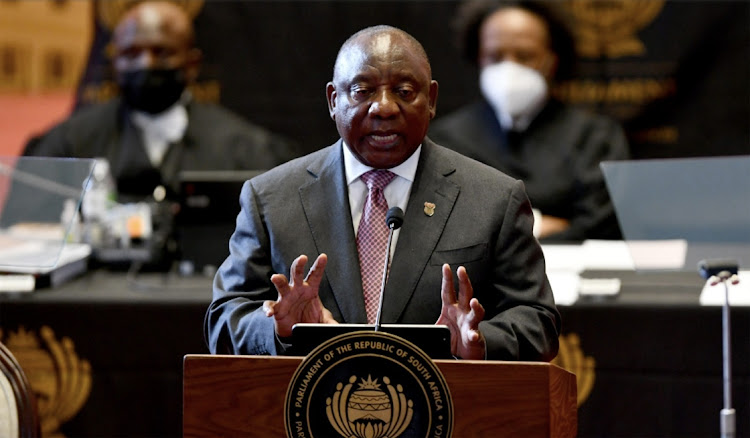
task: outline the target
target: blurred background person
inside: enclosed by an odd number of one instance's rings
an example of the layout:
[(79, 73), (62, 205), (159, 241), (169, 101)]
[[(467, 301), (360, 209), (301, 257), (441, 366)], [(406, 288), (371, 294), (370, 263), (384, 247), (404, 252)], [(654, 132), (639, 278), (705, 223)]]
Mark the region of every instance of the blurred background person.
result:
[(575, 49), (571, 34), (544, 4), (540, 2), (471, 1), (460, 5), (457, 23), (465, 56), (479, 67), (479, 85), (483, 98), (435, 121), (428, 135), (435, 141), (496, 168), (523, 181), (535, 211), (535, 234), (544, 241), (580, 241), (586, 239), (615, 239), (621, 236), (599, 165), (600, 161), (628, 159), (629, 155), (627, 140), (622, 129), (614, 120), (574, 108), (553, 98), (549, 91), (554, 81), (570, 76), (575, 56)]
[(163, 186), (169, 194), (179, 191), (179, 172), (185, 170), (232, 170), (267, 169), (286, 161), (294, 155), (292, 142), (248, 121), (222, 107), (195, 101), (186, 89), (198, 76), (202, 53), (196, 46), (192, 21), (182, 8), (170, 2), (139, 2), (128, 10), (118, 22), (113, 35), (113, 66), (121, 95), (109, 101), (80, 110), (47, 132), (31, 139), (23, 151), (23, 155), (89, 158), (101, 157), (108, 159), (120, 201), (135, 201), (151, 195), (156, 187)]
[[(97, 165), (81, 205), (84, 227), (81, 240), (94, 246), (94, 259), (109, 265), (164, 270), (169, 270), (175, 258), (197, 258), (196, 251), (186, 251), (199, 245), (207, 263), (213, 253), (223, 254), (225, 238), (218, 224), (234, 204), (225, 205), (215, 202), (207, 207), (214, 220), (199, 230), (182, 227), (188, 219), (187, 199), (184, 171), (240, 171), (269, 169), (295, 156), (292, 142), (248, 121), (225, 108), (195, 100), (188, 88), (198, 77), (202, 54), (196, 45), (193, 23), (186, 10), (172, 2), (135, 2), (118, 20), (112, 36), (112, 65), (120, 94), (111, 100), (75, 111), (71, 116), (41, 135), (34, 137), (26, 144), (23, 154), (29, 156), (87, 158), (104, 158)], [(13, 223), (37, 207), (24, 205), (27, 197), (23, 187), (14, 187), (4, 207), (3, 224)]]

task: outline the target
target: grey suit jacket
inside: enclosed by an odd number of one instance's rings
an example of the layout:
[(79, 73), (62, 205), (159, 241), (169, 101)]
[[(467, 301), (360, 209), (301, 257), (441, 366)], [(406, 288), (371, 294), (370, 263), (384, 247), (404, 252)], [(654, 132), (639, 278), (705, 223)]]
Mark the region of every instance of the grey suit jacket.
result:
[[(560, 319), (545, 272), (543, 254), (532, 232), (531, 208), (522, 183), (496, 170), (437, 145), (425, 139), (384, 295), (383, 323), (434, 323), (440, 314), (441, 266), (448, 262), (454, 271), (460, 264), (466, 267), (477, 297), (486, 310), (486, 318), (479, 326), (487, 340), (487, 358), (510, 360), (549, 360), (557, 353)], [(291, 262), (301, 254), (307, 254), (311, 262), (320, 253), (328, 254), (328, 263), (319, 294), (323, 304), (339, 322), (364, 323), (366, 318), (355, 240), (344, 173), (343, 157), (340, 141), (331, 146), (280, 166), (246, 183), (242, 191), (236, 229), (230, 240), (230, 255), (219, 269), (214, 282), (213, 300), (206, 314), (205, 335), (211, 352), (242, 354), (284, 354), (283, 349), (274, 334), (273, 321), (261, 311), (263, 300), (276, 300), (278, 294), (269, 279), (273, 273), (289, 275)], [(436, 204), (433, 217), (424, 213), (424, 202)]]

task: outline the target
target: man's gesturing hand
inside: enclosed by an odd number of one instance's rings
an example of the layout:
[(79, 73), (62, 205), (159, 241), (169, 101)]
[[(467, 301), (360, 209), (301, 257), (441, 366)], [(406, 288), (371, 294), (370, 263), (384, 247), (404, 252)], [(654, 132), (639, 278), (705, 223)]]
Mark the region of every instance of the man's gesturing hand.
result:
[(483, 320), (485, 312), (478, 300), (473, 297), (473, 289), (467, 273), (463, 265), (457, 269), (457, 274), (459, 286), (458, 296), (456, 296), (451, 269), (447, 263), (442, 266), (442, 284), (441, 291), (442, 307), (440, 316), (436, 324), (448, 325), (451, 333), (451, 349), (453, 355), (465, 359), (485, 359), (485, 340), (479, 328), (479, 322)]
[(291, 282), (282, 274), (274, 274), (271, 279), (279, 294), (277, 301), (265, 301), (263, 307), (267, 316), (274, 317), (276, 333), (281, 337), (291, 337), (292, 326), (297, 323), (337, 323), (333, 318), (331, 313), (323, 305), (318, 295), (319, 287), (327, 261), (326, 254), (320, 254), (315, 261), (305, 277), (304, 268), (308, 260), (307, 255), (301, 255), (293, 261), (290, 271)]

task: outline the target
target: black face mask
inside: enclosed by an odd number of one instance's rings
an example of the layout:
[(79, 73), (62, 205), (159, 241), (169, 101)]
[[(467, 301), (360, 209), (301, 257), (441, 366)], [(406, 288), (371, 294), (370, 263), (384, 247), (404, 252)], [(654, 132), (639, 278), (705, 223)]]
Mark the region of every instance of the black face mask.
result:
[(131, 108), (153, 114), (162, 112), (178, 101), (186, 87), (186, 82), (183, 70), (179, 69), (145, 69), (127, 71), (121, 75), (119, 85), (124, 100)]

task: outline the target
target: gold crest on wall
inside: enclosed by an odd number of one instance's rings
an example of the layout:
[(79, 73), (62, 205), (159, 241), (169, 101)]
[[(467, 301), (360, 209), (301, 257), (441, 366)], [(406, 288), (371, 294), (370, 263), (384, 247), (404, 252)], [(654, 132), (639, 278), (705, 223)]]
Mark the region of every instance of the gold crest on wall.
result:
[(29, 380), (37, 401), (43, 437), (62, 437), (60, 426), (72, 418), (81, 410), (90, 394), (92, 380), (90, 362), (79, 358), (76, 353), (74, 343), (70, 338), (64, 337), (58, 341), (52, 329), (47, 326), (42, 326), (38, 334), (21, 327), (15, 332), (9, 332), (3, 341), (12, 352)]
[[(100, 0), (96, 2), (96, 14), (98, 21), (104, 25), (108, 30), (113, 31), (125, 11), (135, 4), (144, 1), (142, 0)], [(204, 0), (167, 0), (178, 5), (183, 8), (191, 19), (195, 18), (203, 7)]]
[(595, 380), (595, 361), (593, 357), (585, 356), (580, 345), (580, 339), (578, 335), (574, 333), (559, 336), (559, 351), (557, 356), (551, 363), (575, 374), (577, 385), (577, 396), (578, 406), (582, 405), (589, 395), (593, 388)]
[(578, 53), (583, 57), (596, 58), (604, 56), (611, 58), (643, 55), (646, 50), (644, 44), (637, 38), (637, 33), (653, 21), (663, 8), (665, 0), (569, 0), (564, 3), (564, 8), (570, 15), (574, 23), (573, 29), (575, 33)]

